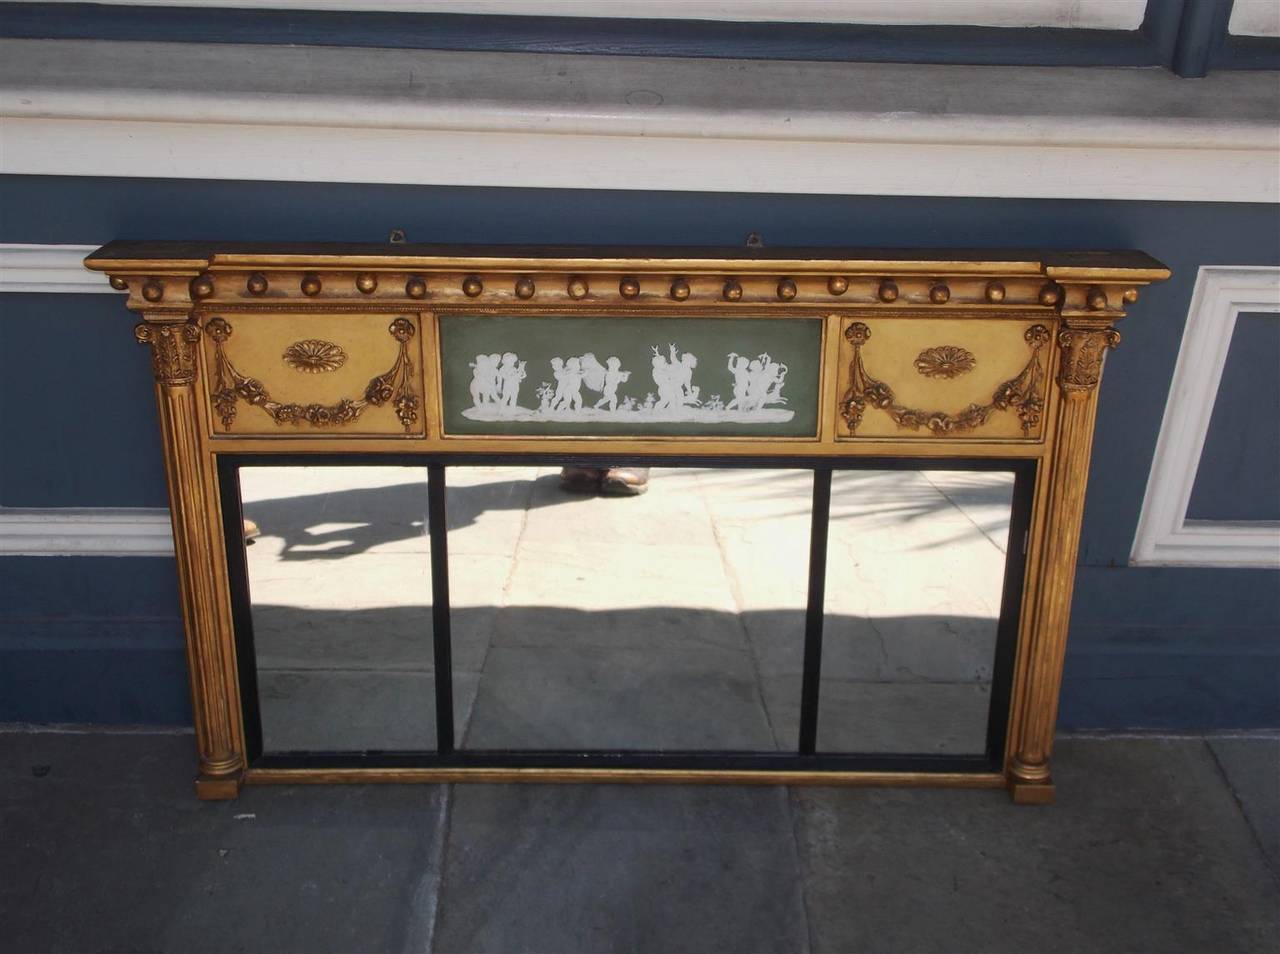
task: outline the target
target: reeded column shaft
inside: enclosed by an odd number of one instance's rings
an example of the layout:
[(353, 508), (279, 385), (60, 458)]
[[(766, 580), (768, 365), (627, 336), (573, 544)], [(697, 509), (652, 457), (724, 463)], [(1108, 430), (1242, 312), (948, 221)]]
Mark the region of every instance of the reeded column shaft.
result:
[(1104, 353), (1120, 340), (1116, 330), (1091, 323), (1074, 328), (1070, 319), (1057, 338), (1062, 350), (1058, 383), (1061, 391), (1056, 420), (1053, 457), (1045, 462), (1048, 485), (1044, 488), (1043, 531), (1038, 554), (1039, 584), (1033, 595), (1032, 622), (1026, 651), (1028, 662), (1024, 674), (1016, 733), (1011, 741), (1010, 784), (1016, 802), (1050, 802), (1053, 794), (1050, 764), (1064, 662), (1097, 404), (1097, 391)]
[(197, 326), (184, 320), (157, 320), (151, 315), (134, 330), (139, 341), (151, 344), (160, 427), (162, 436), (190, 678), (199, 767), (197, 794), (206, 799), (235, 798), (245, 763), (239, 740), (237, 701), (228, 695), (235, 683), (229, 620), (224, 619), (219, 581), (223, 579), (216, 487), (212, 475), (208, 474), (201, 445), (200, 404), (195, 390), (200, 332)]

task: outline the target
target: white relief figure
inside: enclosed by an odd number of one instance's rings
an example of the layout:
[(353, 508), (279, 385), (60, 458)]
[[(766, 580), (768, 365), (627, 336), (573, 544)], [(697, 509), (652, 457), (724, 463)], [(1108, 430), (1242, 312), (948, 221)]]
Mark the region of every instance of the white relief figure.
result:
[(732, 352), (728, 356), (728, 369), (733, 375), (734, 380), (733, 389), (733, 397), (726, 406), (726, 410), (743, 409), (748, 395), (750, 383), (749, 362), (748, 358)]
[(751, 360), (747, 367), (745, 396), (738, 406), (745, 411), (757, 411), (771, 404), (786, 403), (786, 399), (780, 394), (787, 371), (787, 366), (774, 361), (769, 353), (762, 353), (756, 358)]
[(787, 399), (780, 394), (788, 371), (787, 364), (775, 362), (766, 356), (766, 361), (763, 378), (764, 385), (762, 394), (757, 407), (764, 408), (771, 404), (787, 404)]
[(571, 357), (566, 360), (555, 357), (551, 362), (554, 377), (559, 382), (552, 410), (561, 411), (567, 410), (580, 411), (582, 406), (581, 386), (583, 382), (583, 371), (580, 357)]
[(681, 355), (677, 346), (673, 342), (669, 347), (669, 358), (664, 358), (656, 346), (651, 346), (652, 357), (652, 374), (658, 389), (658, 399), (654, 406), (656, 410), (678, 409), (699, 404), (698, 396), (699, 388), (692, 384), (692, 374), (697, 365), (697, 357), (688, 351)]
[(616, 411), (618, 406), (618, 396), (617, 391), (619, 384), (626, 382), (630, 376), (630, 371), (622, 371), (620, 358), (611, 355), (607, 360), (602, 381), (602, 397), (594, 404), (593, 409), (600, 409), (601, 405), (608, 403), (609, 411)]
[[(652, 378), (656, 390), (640, 396), (620, 393), (632, 375), (618, 355), (609, 356), (602, 364), (591, 350), (577, 356), (550, 358), (551, 380), (542, 381), (534, 391), (536, 408), (520, 405), (522, 383), (528, 378), (527, 365), (515, 351), (476, 355), (470, 386), (472, 405), (461, 413), (472, 420), (523, 422), (575, 422), (747, 424), (783, 423), (794, 419), (795, 411), (779, 406), (789, 403), (782, 394), (789, 367), (765, 351), (752, 358), (731, 351), (725, 368), (732, 380), (732, 396), (723, 388), (702, 400), (702, 389), (694, 380), (699, 364), (697, 356), (671, 342), (665, 352), (650, 345)], [(725, 388), (730, 384), (724, 370), (712, 375)]]
[(501, 356), (497, 354), (480, 354), (468, 365), (474, 370), (470, 388), (473, 406), (478, 407), (487, 404), (497, 403), (499, 397), (498, 386), (498, 364)]
[(527, 377), (526, 368), (526, 362), (520, 361), (515, 353), (507, 352), (501, 357), (501, 364), (498, 374), (500, 397), (499, 403), (501, 408), (513, 410), (517, 408), (518, 393), (522, 381)]

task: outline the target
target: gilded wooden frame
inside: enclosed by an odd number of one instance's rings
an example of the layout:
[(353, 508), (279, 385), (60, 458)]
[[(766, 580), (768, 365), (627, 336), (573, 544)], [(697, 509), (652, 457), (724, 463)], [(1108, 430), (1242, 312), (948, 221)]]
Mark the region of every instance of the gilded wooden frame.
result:
[[(1054, 797), (1050, 763), (1100, 377), (1105, 353), (1120, 341), (1115, 326), (1144, 285), (1169, 277), (1168, 269), (1140, 252), (965, 251), (472, 248), (405, 246), (271, 246), (116, 242), (88, 256), (86, 267), (107, 273), (142, 319), (134, 333), (151, 348), (187, 643), (198, 757), (197, 794), (202, 798), (233, 798), (245, 782), (428, 781), (649, 781), (947, 785), (1008, 788), (1016, 802), (1045, 804)], [(217, 455), (228, 452), (329, 454), (527, 452), (549, 453), (753, 455), (1029, 459), (1037, 460), (1004, 768), (994, 773), (756, 772), (638, 769), (248, 769), (217, 477)], [(445, 435), (443, 429), (438, 317), (440, 313), (809, 317), (824, 321), (816, 437), (588, 437)], [(402, 434), (345, 433), (321, 414), (316, 429), (235, 434), (215, 426), (209, 353), (202, 344), (214, 319), (229, 313), (299, 315), (298, 339), (307, 339), (306, 317), (344, 314), (414, 316), (423, 360), (415, 370), (419, 419)], [(1026, 341), (1044, 362), (999, 386), (987, 405), (955, 413), (904, 408), (884, 383), (840, 361), (842, 343), (866, 344), (867, 319), (978, 321), (975, 334), (1027, 322)], [(852, 422), (859, 407), (896, 415), (903, 436), (858, 436)], [(970, 361), (952, 350), (924, 355), (938, 341), (921, 341), (921, 372), (944, 377)], [(1016, 413), (1035, 420), (1012, 436), (979, 433), (990, 415)]]

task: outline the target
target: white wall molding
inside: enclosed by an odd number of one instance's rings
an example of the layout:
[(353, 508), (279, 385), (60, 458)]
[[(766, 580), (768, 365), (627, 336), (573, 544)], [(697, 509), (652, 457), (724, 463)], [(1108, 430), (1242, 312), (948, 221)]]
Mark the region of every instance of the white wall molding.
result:
[(170, 517), (168, 509), (148, 508), (61, 508), (49, 509), (0, 507), (0, 556), (133, 556), (152, 557), (173, 556), (173, 549)]
[(106, 275), (88, 271), (83, 265), (83, 259), (99, 246), (69, 245), (0, 244), (0, 292), (81, 293), (103, 293), (118, 294), (110, 286)]
[(1234, 0), (1228, 26), (1229, 33), (1233, 35), (1271, 37), (1280, 36), (1280, 7), (1275, 0)]
[(1280, 115), (1269, 74), (1227, 71), (1188, 84), (1162, 70), (791, 62), (314, 47), (208, 45), (57, 40), (1, 40), (0, 45), (0, 173), (638, 190), (1259, 202), (1280, 202), (1280, 154), (1275, 147)]
[(1189, 520), (1186, 516), (1238, 314), (1245, 312), (1280, 314), (1280, 267), (1202, 266), (1199, 270), (1149, 478), (1131, 557), (1133, 565), (1158, 565), (1280, 567), (1280, 523), (1265, 521), (1219, 521)]

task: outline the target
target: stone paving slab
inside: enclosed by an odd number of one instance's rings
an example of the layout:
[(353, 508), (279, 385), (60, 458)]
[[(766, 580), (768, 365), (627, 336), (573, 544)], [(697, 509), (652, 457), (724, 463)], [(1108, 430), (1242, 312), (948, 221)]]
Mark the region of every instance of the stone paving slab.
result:
[(1280, 886), (1240, 805), (1252, 801), (1251, 817), (1276, 816), (1280, 792), (1252, 785), (1275, 765), (1276, 739), (1214, 740), (1220, 761), (1201, 740), (1061, 739), (1056, 753), (1057, 806), (1017, 807), (1000, 791), (704, 786), (270, 786), (246, 788), (236, 802), (202, 803), (194, 799), (192, 735), (2, 732), (0, 736), (0, 952), (36, 952), (304, 952), (310, 954), (483, 951), (673, 951), (1012, 954), (1055, 952), (1194, 954), (1273, 951), (1280, 936)]
[(434, 921), (444, 788), (435, 786), (375, 787), (362, 786), (249, 788), (234, 802), (197, 802), (193, 790), (194, 742), (192, 735), (5, 733), (0, 733), (0, 949), (13, 954), (86, 954), (115, 952), (311, 954), (427, 950)]
[(793, 795), (814, 952), (868, 951), (1009, 954), (1016, 952), (1197, 954), (1274, 951), (1280, 936), (1280, 890), (1203, 741), (1112, 741), (1073, 739), (1060, 741), (1054, 758), (1059, 803), (1041, 810), (1013, 805), (1004, 797), (940, 790), (883, 790), (795, 789)]
[(808, 943), (799, 871), (785, 789), (705, 786), (526, 786), (456, 786), (444, 872), (444, 891), (435, 948), (436, 954), (528, 951), (594, 954), (613, 952), (686, 952), (738, 954), (805, 951)]
[(1269, 860), (1274, 872), (1280, 877), (1280, 737), (1263, 738), (1214, 738), (1209, 744), (1248, 820)]

